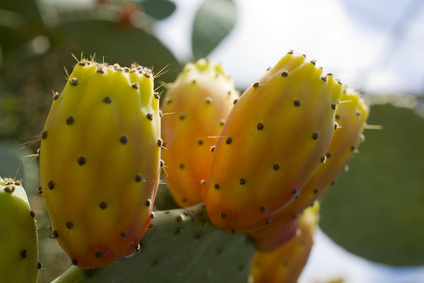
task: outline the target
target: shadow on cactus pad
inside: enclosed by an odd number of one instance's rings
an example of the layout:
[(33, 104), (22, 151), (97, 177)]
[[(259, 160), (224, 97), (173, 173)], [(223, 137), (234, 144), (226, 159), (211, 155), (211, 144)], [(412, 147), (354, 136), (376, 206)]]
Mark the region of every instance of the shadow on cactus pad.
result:
[(255, 250), (253, 245), (247, 238), (245, 234), (227, 234), (214, 227), (209, 220), (202, 204), (184, 209), (177, 209), (155, 212), (156, 216), (152, 221), (152, 225), (141, 240), (141, 248), (139, 252), (127, 258), (120, 259), (110, 266), (91, 270), (80, 269), (73, 266), (54, 281), (54, 283), (65, 282), (184, 282), (219, 282), (246, 283), (250, 270), (250, 262)]
[(424, 152), (424, 120), (415, 113), (411, 108), (399, 107), (387, 103), (372, 105), (368, 124), (382, 125), (382, 130), (365, 130), (366, 141), (359, 148), (360, 153), (354, 157), (349, 166), (349, 172), (342, 175), (335, 185), (323, 198), (320, 225), (324, 232), (337, 243), (349, 251), (370, 260), (395, 266), (424, 265), (424, 247), (422, 243), (424, 236), (424, 227), (422, 223), (424, 216), (424, 192), (423, 188), (424, 178), (424, 164), (423, 160)]

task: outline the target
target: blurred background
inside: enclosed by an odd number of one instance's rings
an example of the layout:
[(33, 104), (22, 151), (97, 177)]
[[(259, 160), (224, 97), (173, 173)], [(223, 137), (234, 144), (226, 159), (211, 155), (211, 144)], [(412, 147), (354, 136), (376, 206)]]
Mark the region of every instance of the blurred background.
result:
[(381, 282), (424, 282), (424, 167), (423, 156), (424, 128), (422, 99), (424, 90), (424, 2), (419, 0), (355, 0), (300, 0), (296, 1), (276, 0), (147, 0), (141, 1), (115, 0), (0, 0), (0, 175), (22, 179), (37, 217), (40, 234), (42, 269), (39, 282), (49, 282), (69, 266), (69, 262), (55, 242), (48, 237), (49, 222), (40, 197), (35, 192), (38, 185), (38, 162), (34, 155), (39, 145), (39, 137), (52, 100), (52, 91), (61, 91), (66, 82), (66, 72), (71, 73), (74, 63), (83, 56), (100, 61), (129, 65), (134, 62), (150, 67), (156, 72), (166, 68), (157, 81), (158, 90), (163, 90), (162, 84), (173, 81), (186, 62), (205, 57), (221, 63), (234, 80), (238, 89), (243, 91), (289, 50), (302, 53), (349, 86), (361, 91), (372, 106), (369, 124), (382, 125), (382, 130), (367, 130), (365, 142), (351, 164), (349, 173), (343, 175), (322, 201), (322, 221), (310, 259), (299, 282), (350, 282), (354, 283)]

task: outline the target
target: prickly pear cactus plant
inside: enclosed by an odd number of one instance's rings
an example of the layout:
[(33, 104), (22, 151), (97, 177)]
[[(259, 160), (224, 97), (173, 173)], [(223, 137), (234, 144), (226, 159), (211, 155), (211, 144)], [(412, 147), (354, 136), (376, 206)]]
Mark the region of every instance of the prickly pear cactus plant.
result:
[(162, 157), (166, 164), (166, 179), (168, 187), (176, 202), (182, 207), (194, 205), (202, 202), (201, 191), (201, 182), (207, 178), (211, 153), (210, 148), (215, 145), (217, 137), (222, 129), (226, 118), (231, 110), (235, 101), (239, 96), (235, 89), (234, 84), (221, 65), (205, 59), (200, 59), (195, 63), (188, 63), (173, 84), (169, 84), (162, 110), (164, 115), (162, 122), (162, 136), (166, 149), (162, 153)]
[(30, 207), (26, 193), (20, 181), (16, 181), (8, 178), (4, 179), (0, 177), (0, 272), (2, 282), (37, 282), (38, 269), (42, 266), (38, 260), (38, 238), (34, 218), (35, 214)]
[(313, 238), (319, 219), (319, 205), (317, 202), (311, 207), (309, 207), (302, 212), (298, 220), (299, 224), (299, 227), (295, 236), (289, 242), (272, 252), (265, 252), (257, 251), (252, 260), (252, 265), (251, 274), (253, 278), (253, 283), (267, 282), (272, 283), (284, 282), (289, 283), (295, 283), (300, 275), (307, 261), (313, 245)]
[(82, 282), (185, 282), (189, 283), (206, 282), (219, 282), (246, 283), (250, 272), (250, 262), (255, 250), (254, 246), (245, 234), (228, 234), (221, 231), (212, 225), (207, 215), (203, 203), (189, 208), (157, 211), (156, 216), (152, 221), (151, 226), (141, 240), (141, 249), (136, 255), (118, 260), (110, 266), (91, 270), (85, 270), (72, 266), (53, 283)]
[(218, 140), (211, 159), (209, 175), (203, 190), (203, 195), (207, 210), (213, 224), (227, 232), (246, 232), (270, 225), (273, 215), (300, 195), (301, 190), (322, 162), (334, 131), (335, 113), (341, 93), (342, 85), (334, 79), (332, 74), (322, 75), (322, 69), (315, 66), (315, 61), (309, 61), (302, 55), (290, 52), (247, 89), (232, 110)]
[(73, 264), (82, 268), (92, 268), (109, 265), (117, 259), (135, 252), (139, 247), (139, 240), (147, 229), (153, 216), (152, 211), (160, 173), (160, 153), (162, 142), (160, 135), (159, 97), (153, 90), (153, 75), (150, 69), (133, 64), (130, 68), (81, 60), (75, 66), (62, 93), (55, 93), (53, 102), (41, 136), (40, 163), (40, 191), (52, 222), (52, 234), (71, 259)]
[(341, 97), (341, 101), (336, 110), (335, 119), (336, 117), (335, 131), (322, 164), (303, 188), (299, 198), (289, 204), (274, 216), (270, 225), (266, 227), (249, 233), (249, 234), (259, 250), (264, 251), (272, 251), (285, 243), (290, 237), (290, 235), (294, 235), (293, 229), (288, 229), (293, 226), (299, 213), (312, 204), (333, 185), (339, 176), (347, 167), (350, 160), (357, 150), (363, 137), (363, 132), (366, 126), (366, 121), (370, 110), (358, 92), (344, 86)]

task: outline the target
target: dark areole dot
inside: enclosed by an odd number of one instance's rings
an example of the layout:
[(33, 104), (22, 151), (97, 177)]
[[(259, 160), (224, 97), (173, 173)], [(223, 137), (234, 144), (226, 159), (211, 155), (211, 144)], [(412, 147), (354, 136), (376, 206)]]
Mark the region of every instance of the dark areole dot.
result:
[(128, 137), (129, 136), (124, 135), (120, 137), (120, 142), (125, 145), (126, 144), (127, 144), (129, 140)]
[(99, 207), (103, 210), (107, 208), (108, 204), (104, 201), (103, 201), (99, 203)]
[(77, 265), (78, 264), (78, 260), (76, 259), (72, 259), (72, 263), (73, 265)]
[(263, 130), (264, 128), (264, 124), (262, 123), (258, 123), (257, 126), (258, 131), (259, 130)]
[(103, 102), (107, 104), (110, 104), (112, 101), (111, 97), (107, 96), (105, 98), (104, 96)]
[(220, 188), (219, 184), (216, 183), (214, 186), (215, 189), (219, 189)]
[(312, 134), (312, 138), (315, 140), (317, 140), (319, 137), (319, 133), (315, 132)]
[(46, 139), (48, 135), (48, 133), (45, 129), (43, 132), (42, 130), (41, 137), (42, 139)]
[(280, 165), (278, 164), (274, 164), (273, 167), (274, 170), (276, 171), (280, 169)]
[(35, 212), (32, 210), (30, 210), (30, 213), (31, 217), (35, 217)]
[(103, 252), (99, 251), (98, 252), (97, 251), (95, 255), (96, 257), (97, 258), (101, 258), (102, 257), (102, 253)]
[(227, 137), (226, 142), (226, 144), (230, 144), (232, 142), (232, 138), (231, 137)]
[(288, 75), (288, 71), (284, 70), (281, 74), (283, 77), (287, 77)]
[(68, 221), (66, 222), (66, 226), (68, 229), (72, 229), (74, 225), (73, 224), (71, 221)]
[(49, 181), (47, 186), (49, 186), (47, 187), (51, 190), (55, 188), (55, 183), (53, 181)]
[(81, 166), (85, 164), (86, 163), (86, 159), (85, 158), (81, 156), (81, 157), (78, 158), (78, 164)]
[(122, 231), (120, 235), (121, 235), (122, 238), (126, 238), (127, 236), (127, 231), (123, 230), (125, 231)]
[(28, 254), (27, 250), (23, 249), (24, 250), (21, 250), (20, 254), (22, 258), (26, 258), (28, 255)]
[(295, 107), (299, 107), (301, 104), (300, 100), (294, 100), (293, 104), (294, 104)]
[(70, 80), (70, 84), (74, 86), (77, 86), (79, 82), (78, 79), (74, 77), (75, 78), (71, 78)]
[(241, 178), (240, 181), (239, 181), (241, 185), (242, 185), (246, 184), (246, 180), (243, 178)]
[(73, 116), (69, 116), (66, 121), (67, 126), (68, 125), (72, 125), (75, 121), (74, 117)]
[(140, 174), (140, 173), (136, 175), (135, 180), (137, 183), (140, 183), (142, 180), (143, 179), (142, 174)]

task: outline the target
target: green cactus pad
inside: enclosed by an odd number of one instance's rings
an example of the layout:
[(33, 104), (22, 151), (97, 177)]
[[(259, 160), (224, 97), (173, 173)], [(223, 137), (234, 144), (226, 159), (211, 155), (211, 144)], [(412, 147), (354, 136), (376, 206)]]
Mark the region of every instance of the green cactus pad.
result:
[(154, 212), (157, 216), (152, 220), (152, 225), (141, 240), (141, 248), (138, 253), (130, 258), (124, 258), (107, 267), (88, 270), (72, 267), (54, 281), (54, 283), (65, 282), (183, 282), (187, 283), (210, 282), (247, 282), (250, 269), (250, 262), (255, 250), (253, 245), (247, 238), (245, 234), (227, 234), (214, 227), (209, 220), (202, 204), (188, 208)]
[(424, 196), (423, 184), (424, 180), (423, 144), (424, 138), (424, 120), (415, 114), (413, 110), (403, 107), (397, 107), (392, 104), (372, 105), (368, 124), (382, 125), (382, 130), (365, 130), (366, 139), (359, 149), (359, 153), (355, 156), (350, 164), (348, 174), (343, 174), (336, 184), (336, 189), (332, 189), (323, 197), (321, 213), (321, 227), (335, 242), (351, 252), (374, 261), (396, 266), (417, 265), (424, 265), (424, 248), (423, 244), (424, 234), (424, 227), (422, 223), (424, 216), (423, 204)]

